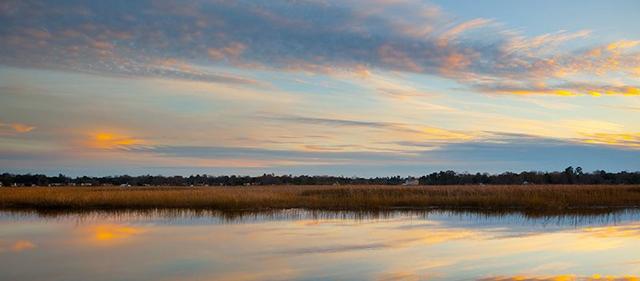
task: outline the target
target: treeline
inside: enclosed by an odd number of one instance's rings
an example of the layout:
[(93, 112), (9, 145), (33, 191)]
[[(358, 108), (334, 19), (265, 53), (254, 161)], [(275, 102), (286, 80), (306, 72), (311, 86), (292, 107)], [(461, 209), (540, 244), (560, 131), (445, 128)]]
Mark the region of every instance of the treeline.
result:
[(444, 171), (432, 173), (418, 178), (414, 177), (377, 177), (373, 178), (330, 176), (300, 176), (265, 174), (261, 176), (234, 176), (192, 175), (188, 177), (180, 176), (153, 176), (149, 175), (135, 176), (126, 175), (101, 177), (69, 177), (61, 174), (57, 176), (48, 176), (40, 174), (15, 174), (5, 173), (0, 175), (0, 183), (4, 186), (54, 186), (65, 185), (88, 186), (113, 185), (150, 186), (232, 186), (255, 185), (401, 185), (477, 185), (481, 184), (492, 185), (547, 184), (640, 184), (640, 172), (617, 172), (595, 171), (587, 174), (579, 167), (568, 167), (562, 172), (538, 172), (534, 171), (517, 173), (507, 172), (499, 174), (477, 173), (457, 173), (453, 171)]

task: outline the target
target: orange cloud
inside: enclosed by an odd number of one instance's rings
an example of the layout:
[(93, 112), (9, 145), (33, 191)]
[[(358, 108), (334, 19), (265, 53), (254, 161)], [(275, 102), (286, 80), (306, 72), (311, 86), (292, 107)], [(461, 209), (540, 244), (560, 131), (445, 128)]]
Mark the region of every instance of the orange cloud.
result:
[(596, 144), (603, 144), (607, 145), (620, 146), (640, 148), (640, 133), (593, 133), (591, 134), (584, 134), (585, 138), (583, 142), (587, 143)]
[(640, 44), (640, 40), (630, 41), (632, 40), (621, 40), (619, 41), (613, 42), (607, 45), (606, 49), (610, 51), (616, 50), (619, 49), (625, 49), (632, 48)]
[(22, 124), (16, 123), (12, 124), (11, 123), (11, 127), (16, 131), (20, 133), (24, 133), (27, 132), (32, 131), (35, 127)]
[(36, 128), (35, 127), (20, 123), (14, 123), (8, 124), (0, 123), (0, 136), (4, 132), (5, 134), (22, 133), (26, 133), (31, 131)]
[(623, 276), (619, 277), (613, 276), (603, 276), (599, 274), (594, 274), (591, 276), (585, 277), (581, 277), (573, 275), (567, 275), (545, 276), (526, 276), (522, 275), (510, 276), (500, 276), (478, 279), (484, 281), (572, 281), (579, 280), (592, 281), (599, 280), (622, 281), (637, 281), (639, 277), (633, 276)]
[(443, 58), (442, 64), (440, 68), (441, 73), (447, 76), (455, 76), (462, 77), (465, 75), (461, 75), (460, 71), (465, 69), (472, 63), (472, 59), (470, 56), (460, 52), (453, 52)]
[(146, 142), (140, 139), (114, 133), (106, 132), (99, 132), (90, 136), (89, 145), (93, 147), (106, 149), (127, 147), (129, 146), (145, 144)]
[(640, 95), (640, 87), (634, 86), (611, 86), (589, 85), (562, 85), (555, 87), (551, 86), (549, 87), (539, 87), (535, 86), (529, 87), (505, 87), (485, 88), (479, 87), (479, 90), (488, 93), (520, 95), (539, 95), (544, 94), (549, 95), (568, 96), (589, 95), (593, 96), (612, 95), (637, 96)]

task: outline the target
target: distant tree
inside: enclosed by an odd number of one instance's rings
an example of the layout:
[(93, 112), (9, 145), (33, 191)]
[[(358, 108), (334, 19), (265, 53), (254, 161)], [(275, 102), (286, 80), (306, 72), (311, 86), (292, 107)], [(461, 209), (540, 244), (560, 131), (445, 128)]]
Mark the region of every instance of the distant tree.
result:
[[(404, 177), (400, 176), (367, 178), (356, 177), (320, 176), (301, 175), (297, 176), (287, 175), (264, 174), (256, 177), (232, 175), (211, 176), (203, 174), (186, 177), (180, 176), (156, 176), (146, 175), (136, 176), (122, 175), (118, 176), (96, 177), (81, 176), (73, 178), (60, 174), (56, 176), (48, 176), (40, 174), (18, 174), (2, 173), (0, 177), (0, 181), (4, 187), (13, 185), (28, 186), (34, 185), (45, 186), (51, 184), (76, 184), (91, 183), (91, 185), (118, 185), (122, 184), (139, 185), (172, 186), (206, 185), (215, 186), (225, 185), (230, 186), (241, 186), (246, 184), (257, 185), (282, 185), (286, 184), (301, 185), (362, 184), (391, 185), (399, 185), (414, 177)], [(533, 184), (640, 184), (640, 172), (629, 172), (625, 171), (614, 173), (598, 170), (586, 174), (581, 167), (567, 167), (563, 172), (540, 172), (532, 171), (516, 173), (508, 172), (498, 174), (478, 173), (474, 174), (449, 171), (434, 172), (418, 178), (419, 183), (423, 185), (481, 184), (521, 184), (525, 182)]]

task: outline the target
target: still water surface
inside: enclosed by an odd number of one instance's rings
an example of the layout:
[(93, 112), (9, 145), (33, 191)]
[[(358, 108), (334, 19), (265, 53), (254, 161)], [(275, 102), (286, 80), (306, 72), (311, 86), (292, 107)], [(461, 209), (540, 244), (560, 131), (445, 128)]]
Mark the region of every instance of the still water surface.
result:
[(519, 214), (486, 215), (470, 213), (423, 212), (358, 213), (320, 212), (289, 210), (268, 213), (228, 214), (212, 212), (173, 211), (65, 214), (49, 214), (0, 211), (0, 280), (222, 280), (593, 280), (636, 280), (640, 273), (640, 214), (630, 211), (607, 215), (530, 217)]

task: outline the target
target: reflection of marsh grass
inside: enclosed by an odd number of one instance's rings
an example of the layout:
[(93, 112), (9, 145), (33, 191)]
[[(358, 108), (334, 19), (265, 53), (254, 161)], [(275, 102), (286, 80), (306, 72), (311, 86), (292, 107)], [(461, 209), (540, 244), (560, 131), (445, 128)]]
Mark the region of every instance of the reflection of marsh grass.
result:
[(53, 209), (76, 210), (181, 208), (217, 210), (257, 210), (299, 208), (337, 210), (373, 210), (402, 208), (411, 209), (433, 208), (442, 209), (517, 210), (523, 211), (552, 212), (599, 208), (603, 209), (636, 207), (640, 206), (640, 186), (635, 185), (623, 186), (604, 185), (592, 186), (581, 185), (575, 186), (430, 186), (410, 187), (388, 186), (270, 186), (248, 187), (170, 188), (119, 188), (113, 187), (91, 188), (84, 187), (26, 188), (0, 188), (0, 208), (9, 209)]
[[(630, 221), (637, 222), (640, 215), (640, 209), (573, 209), (569, 212), (561, 210), (549, 211), (453, 209), (446, 210), (438, 209), (387, 209), (365, 210), (339, 210), (293, 209), (246, 210), (222, 210), (175, 208), (169, 209), (72, 209), (22, 209), (0, 210), (0, 220), (42, 219), (59, 221), (70, 220), (77, 224), (106, 223), (152, 223), (175, 224), (239, 224), (260, 222), (299, 221), (316, 223), (321, 222), (330, 222), (375, 223), (389, 221), (409, 220), (413, 222), (428, 221), (445, 221), (461, 222), (465, 225), (476, 225), (489, 226), (499, 224), (513, 224), (532, 227), (537, 226), (575, 227), (593, 225), (599, 226), (624, 223)], [(403, 226), (403, 228), (423, 227), (423, 224)]]

